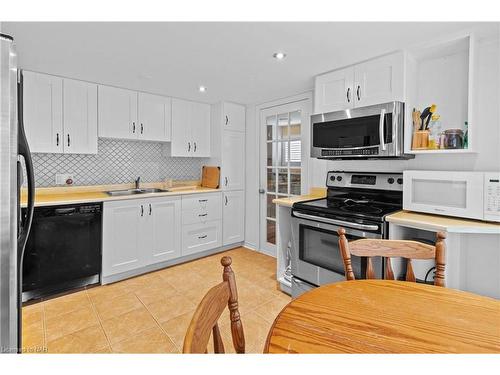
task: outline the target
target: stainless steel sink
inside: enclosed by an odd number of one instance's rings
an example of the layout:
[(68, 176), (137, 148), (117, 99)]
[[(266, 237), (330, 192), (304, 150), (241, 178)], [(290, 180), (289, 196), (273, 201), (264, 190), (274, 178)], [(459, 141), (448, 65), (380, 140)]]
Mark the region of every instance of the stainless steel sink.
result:
[(168, 190), (161, 189), (155, 188), (145, 188), (143, 189), (129, 189), (123, 190), (107, 191), (106, 193), (111, 196), (123, 196), (140, 194), (157, 193), (168, 192)]

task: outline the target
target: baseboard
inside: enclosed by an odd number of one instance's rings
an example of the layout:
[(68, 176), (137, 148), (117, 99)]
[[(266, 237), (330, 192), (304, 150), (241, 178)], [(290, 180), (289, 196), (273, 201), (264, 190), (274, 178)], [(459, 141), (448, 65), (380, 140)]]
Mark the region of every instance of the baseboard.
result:
[(258, 250), (256, 245), (252, 243), (244, 242), (243, 245), (244, 247), (255, 251), (260, 251)]
[(189, 255), (163, 262), (142, 267), (129, 271), (113, 275), (105, 276), (101, 276), (101, 285), (112, 283), (143, 274), (155, 271), (183, 263), (201, 258), (230, 250), (239, 247), (244, 246), (244, 242), (238, 242), (238, 243), (227, 245), (220, 247)]

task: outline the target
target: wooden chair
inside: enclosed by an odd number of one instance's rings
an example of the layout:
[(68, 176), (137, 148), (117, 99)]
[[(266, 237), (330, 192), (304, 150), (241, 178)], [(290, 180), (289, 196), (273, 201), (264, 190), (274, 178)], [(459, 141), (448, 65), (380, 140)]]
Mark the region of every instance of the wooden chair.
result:
[(416, 241), (400, 240), (362, 239), (349, 242), (346, 237), (344, 228), (338, 228), (339, 240), (339, 246), (343, 260), (346, 280), (355, 280), (351, 262), (351, 254), (356, 256), (367, 257), (366, 279), (374, 279), (375, 275), (371, 257), (376, 256), (385, 257), (385, 267), (384, 278), (390, 280), (394, 280), (394, 275), (391, 263), (391, 257), (400, 257), (406, 259), (406, 281), (416, 281), (412, 266), (412, 259), (435, 259), (436, 265), (436, 270), (434, 280), (434, 285), (439, 286), (445, 286), (445, 245), (444, 240), (447, 236), (442, 232), (438, 232), (435, 246), (421, 243)]
[(218, 321), (226, 306), (229, 308), (231, 325), (231, 330), (233, 345), (236, 353), (245, 353), (245, 343), (243, 327), (238, 309), (238, 298), (234, 272), (231, 270), (232, 259), (226, 256), (221, 259), (221, 263), (223, 267), (223, 282), (210, 289), (197, 307), (187, 331), (184, 341), (183, 349), (183, 353), (207, 353), (207, 347), (211, 332), (213, 335), (214, 353), (224, 353), (224, 347), (220, 333)]

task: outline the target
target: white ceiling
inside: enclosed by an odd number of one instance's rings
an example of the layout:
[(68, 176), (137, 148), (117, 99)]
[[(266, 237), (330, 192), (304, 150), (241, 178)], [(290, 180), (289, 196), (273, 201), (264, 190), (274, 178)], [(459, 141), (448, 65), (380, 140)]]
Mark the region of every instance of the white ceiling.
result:
[[(229, 100), (245, 104), (258, 103), (299, 93), (312, 88), (314, 75), (439, 36), (479, 25), (468, 23), (268, 23), (166, 23), (18, 23), (4, 22), (1, 31), (15, 37), (19, 56), (19, 64), (22, 68), (127, 88), (212, 103), (221, 100)], [(284, 51), (289, 56), (281, 62), (271, 58), (275, 51)], [(208, 91), (203, 94), (198, 92), (198, 85), (207, 85)], [(484, 25), (498, 30), (498, 24)]]

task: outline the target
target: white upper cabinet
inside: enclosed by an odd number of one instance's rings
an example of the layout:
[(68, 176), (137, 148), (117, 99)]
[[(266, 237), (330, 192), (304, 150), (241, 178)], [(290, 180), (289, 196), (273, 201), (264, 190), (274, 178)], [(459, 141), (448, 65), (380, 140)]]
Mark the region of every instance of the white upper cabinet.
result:
[(172, 132), (171, 136), (172, 140), (171, 145), (171, 156), (191, 156), (191, 151), (193, 147), (191, 137), (190, 114), (190, 102), (184, 100), (173, 98), (172, 101)]
[(24, 127), (31, 152), (50, 153), (63, 153), (63, 102), (62, 98), (63, 90), (63, 80), (59, 77), (26, 71), (23, 71), (23, 107)]
[(107, 86), (99, 85), (98, 92), (98, 119), (99, 137), (103, 137), (125, 139), (137, 139), (137, 133), (138, 129), (137, 122), (137, 103), (138, 99), (137, 92), (129, 90)]
[(356, 65), (320, 75), (315, 78), (315, 113), (322, 113), (372, 105), (393, 101), (405, 101), (404, 82), (404, 52), (399, 52), (373, 59)]
[(199, 157), (210, 157), (210, 105), (201, 103), (191, 102), (191, 131), (193, 142), (192, 156)]
[(245, 196), (244, 191), (233, 191), (229, 192), (224, 192), (223, 213), (223, 245), (233, 244), (244, 240), (244, 224), (245, 202)]
[(346, 109), (353, 108), (354, 104), (353, 84), (354, 78), (354, 67), (350, 67), (344, 69), (338, 70), (315, 77), (315, 113), (322, 113)]
[(225, 131), (223, 133), (222, 156), (221, 181), (222, 187), (225, 190), (243, 190), (245, 187), (245, 134), (238, 132), (233, 132)]
[(404, 101), (404, 56), (403, 51), (385, 56), (363, 63), (354, 66), (354, 74), (355, 106), (357, 107), (378, 104), (393, 101)]
[(64, 136), (63, 143), (64, 153), (83, 154), (97, 154), (97, 85), (85, 82), (67, 79), (63, 79), (63, 122)]
[(226, 102), (223, 105), (223, 126), (224, 130), (229, 130), (245, 132), (245, 107), (237, 104)]
[(138, 139), (156, 141), (171, 141), (171, 98), (144, 93), (138, 93), (138, 126), (137, 131)]
[(210, 157), (210, 106), (206, 104), (188, 101), (174, 98), (172, 101), (172, 131), (171, 156)]

